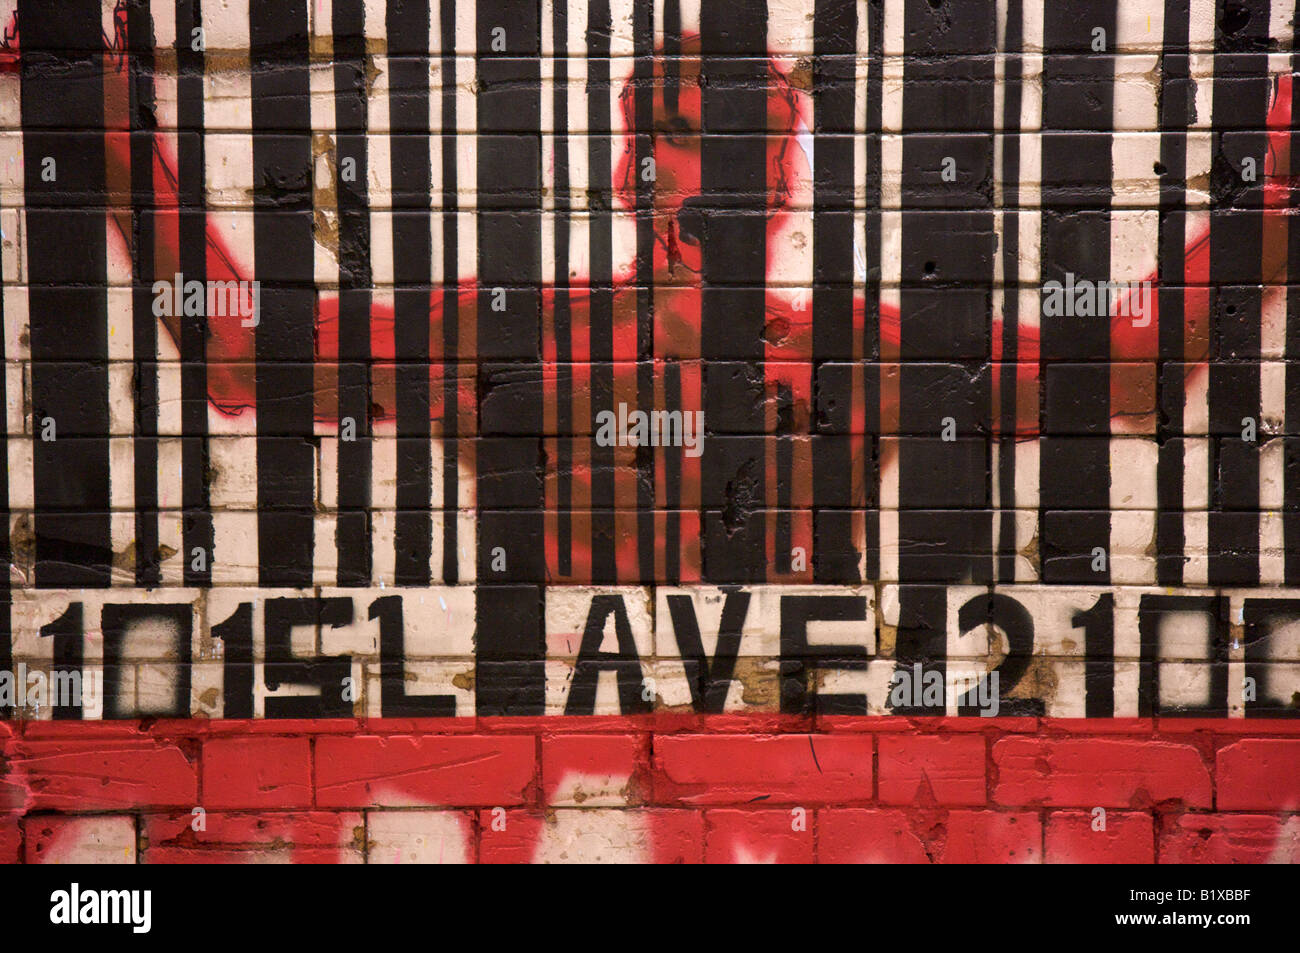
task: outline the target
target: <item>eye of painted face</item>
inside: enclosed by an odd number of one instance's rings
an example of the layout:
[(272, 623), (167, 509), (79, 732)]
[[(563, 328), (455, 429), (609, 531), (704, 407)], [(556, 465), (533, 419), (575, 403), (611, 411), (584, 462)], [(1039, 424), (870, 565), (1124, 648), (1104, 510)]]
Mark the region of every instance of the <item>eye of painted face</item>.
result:
[(678, 146), (686, 145), (691, 137), (695, 135), (696, 131), (691, 125), (687, 119), (679, 114), (674, 114), (667, 119), (658, 121), (655, 125), (655, 133), (668, 141), (671, 145)]

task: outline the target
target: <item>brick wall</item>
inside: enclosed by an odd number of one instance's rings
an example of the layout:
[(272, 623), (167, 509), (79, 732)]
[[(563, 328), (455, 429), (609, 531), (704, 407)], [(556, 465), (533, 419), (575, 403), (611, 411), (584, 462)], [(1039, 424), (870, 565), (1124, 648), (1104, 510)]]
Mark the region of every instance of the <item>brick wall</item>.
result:
[(0, 860), (7, 862), (1295, 862), (1300, 856), (1300, 306), (1293, 281), (1296, 0), (66, 0), (0, 0), (0, 382), (7, 414), (0, 438), (0, 766)]
[(1262, 730), (1218, 721), (1037, 721), (1032, 719), (766, 718), (720, 717), (493, 719), (36, 725), (5, 739), (4, 817), (0, 841), (6, 861), (436, 862), (623, 861), (691, 862), (1234, 863), (1295, 862), (1300, 845), (1297, 729), (1280, 723)]

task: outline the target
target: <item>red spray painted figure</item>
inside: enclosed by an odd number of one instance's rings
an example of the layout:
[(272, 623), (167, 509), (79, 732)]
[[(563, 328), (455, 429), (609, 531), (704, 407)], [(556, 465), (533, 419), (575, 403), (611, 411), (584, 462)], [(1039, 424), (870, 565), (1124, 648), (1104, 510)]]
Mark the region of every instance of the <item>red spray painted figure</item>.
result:
[[(661, 60), (657, 65), (651, 137), (656, 171), (653, 192), (655, 357), (699, 357), (703, 254), (699, 213), (689, 200), (701, 194), (701, 96), (697, 39), (684, 41), (674, 108), (667, 108)], [(811, 101), (773, 61), (769, 63), (768, 194), (768, 271), (772, 274), (778, 235), (789, 226), (789, 205), (796, 182), (810, 178), (808, 157), (799, 139), (811, 125)], [(767, 291), (767, 384), (785, 383), (804, 414), (810, 403), (811, 305), (797, 293), (774, 286)], [(210, 403), (224, 414), (237, 415), (256, 409), (255, 329), (236, 315), (209, 317), (208, 380)], [(1282, 74), (1276, 82), (1268, 119), (1270, 147), (1265, 163), (1265, 238), (1283, 223), (1288, 197), (1292, 76)], [(1192, 238), (1185, 251), (1185, 355), (1190, 377), (1203, 370), (1209, 350), (1209, 230)], [(1120, 302), (1110, 323), (1111, 357), (1116, 362), (1154, 360), (1159, 336), (1158, 295)], [(158, 210), (154, 274), (166, 276), (180, 270), (175, 163), (160, 143), (154, 150), (155, 203)], [(316, 321), (317, 390), (314, 414), (318, 423), (337, 424), (334, 383), (338, 359), (338, 297), (325, 291), (318, 297)], [(392, 419), (394, 412), (394, 317), (391, 309), (376, 302), (370, 314), (374, 420)], [(1018, 326), (1016, 436), (1035, 437), (1038, 428), (1039, 346), (1037, 326)], [(615, 275), (612, 337), (616, 354), (636, 355), (636, 274)], [(627, 214), (634, 214), (636, 172), (631, 85), (620, 97), (629, 134), (611, 184)], [(584, 277), (575, 277), (563, 291), (570, 303), (571, 361), (576, 368), (591, 358), (584, 332), (589, 329), (590, 300)], [(208, 280), (241, 281), (254, 279), (212, 223), (208, 223)], [(435, 289), (429, 303), (431, 362), (446, 357), (474, 361), (473, 320), (461, 330), (458, 355), (441, 355), (443, 291)], [(879, 353), (882, 364), (898, 363), (900, 336), (898, 307), (882, 300), (879, 309)], [(127, 133), (109, 132), (108, 181), (130, 181), (130, 148)], [(1112, 374), (1111, 412), (1120, 430), (1132, 409), (1136, 384)], [(543, 361), (552, 368), (557, 356), (552, 319), (557, 288), (543, 288)], [(898, 421), (897, 388), (881, 386), (881, 433), (893, 433)], [(1002, 318), (995, 313), (992, 324), (993, 396), (1001, 394)], [(126, 69), (106, 70), (106, 102), (128, 101)], [(14, 69), (20, 52), (17, 22), (10, 22), (0, 68)], [(590, 473), (579, 458), (573, 467), (575, 507), (590, 496)], [(460, 314), (475, 315), (478, 289), (472, 279), (460, 281)], [(1271, 254), (1262, 271), (1265, 284), (1285, 277), (1285, 254)], [(858, 297), (849, 316), (860, 332), (866, 303)], [(179, 343), (179, 320), (163, 317), (169, 335)], [(993, 432), (1000, 432), (1001, 413), (993, 407)], [(687, 486), (698, 479), (698, 469), (682, 474)], [(433, 399), (432, 418), (441, 417), (441, 400)]]

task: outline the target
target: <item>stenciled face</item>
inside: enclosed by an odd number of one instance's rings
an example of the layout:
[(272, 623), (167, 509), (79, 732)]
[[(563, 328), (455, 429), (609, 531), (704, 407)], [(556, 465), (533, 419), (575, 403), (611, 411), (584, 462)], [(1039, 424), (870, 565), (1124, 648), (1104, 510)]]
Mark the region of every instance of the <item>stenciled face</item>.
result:
[[(703, 270), (707, 215), (721, 204), (703, 193), (702, 170), (707, 131), (703, 127), (703, 100), (697, 40), (686, 39), (681, 57), (657, 57), (654, 70), (652, 119), (648, 130), (636, 129), (635, 87), (630, 80), (620, 100), (628, 134), (614, 175), (614, 186), (621, 204), (628, 212), (636, 208), (637, 186), (650, 184), (654, 217), (656, 282), (696, 284)], [(796, 164), (805, 164), (795, 138), (801, 118), (797, 93), (773, 63), (769, 64), (768, 127), (763, 147), (766, 151), (766, 181), (748, 195), (731, 191), (726, 197), (726, 205), (767, 208), (770, 232), (788, 200), (793, 181), (808, 173)], [(654, 165), (652, 183), (647, 183), (636, 153), (635, 133), (649, 132)]]

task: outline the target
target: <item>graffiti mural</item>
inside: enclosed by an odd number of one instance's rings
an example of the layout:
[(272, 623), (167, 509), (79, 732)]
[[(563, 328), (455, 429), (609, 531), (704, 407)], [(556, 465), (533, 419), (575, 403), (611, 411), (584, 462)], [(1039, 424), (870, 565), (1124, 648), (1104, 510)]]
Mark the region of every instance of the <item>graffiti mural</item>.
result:
[(0, 598), (0, 859), (261, 860), (1287, 861), (1300, 854), (1300, 720), (1300, 302), (1289, 276), (1300, 240), (1292, 169), (1295, 0), (413, 0), (76, 0), (0, 3), (0, 289), (6, 417), (0, 553), (10, 566)]

